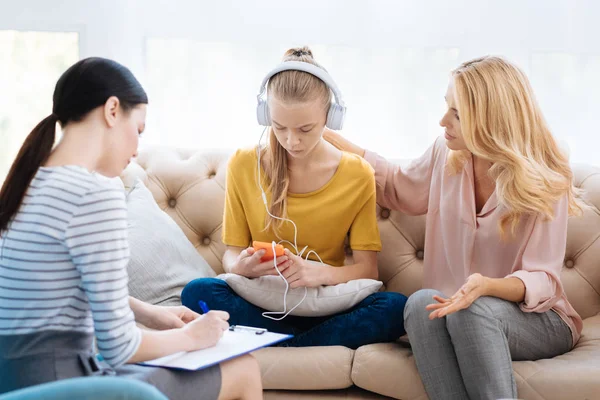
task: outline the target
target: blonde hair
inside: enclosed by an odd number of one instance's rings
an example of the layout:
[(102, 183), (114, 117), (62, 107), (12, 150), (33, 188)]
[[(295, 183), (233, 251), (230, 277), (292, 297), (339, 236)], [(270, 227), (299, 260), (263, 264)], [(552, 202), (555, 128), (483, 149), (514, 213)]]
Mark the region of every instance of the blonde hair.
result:
[[(321, 101), (325, 113), (331, 103), (331, 92), (327, 85), (318, 78), (306, 72), (294, 70), (287, 70), (274, 75), (268, 82), (267, 90), (268, 96), (272, 96), (280, 101), (288, 103), (304, 103), (314, 101)], [(268, 188), (272, 195), (269, 207), (270, 214), (280, 218), (287, 218), (287, 199), (289, 184), (289, 178), (287, 156), (287, 152), (284, 147), (280, 145), (271, 127), (269, 134), (269, 143), (267, 147), (260, 150), (262, 155), (267, 155), (266, 173), (270, 180)], [(314, 59), (312, 51), (307, 46), (300, 48), (292, 48), (285, 52), (282, 62), (297, 61), (309, 63), (322, 68)], [(272, 227), (276, 233), (280, 230), (283, 221), (271, 217), (267, 214), (266, 229)]]
[[(542, 215), (546, 221), (554, 217), (553, 207), (559, 199), (567, 195), (570, 215), (579, 215), (582, 210), (578, 195), (573, 185), (573, 174), (567, 157), (560, 149), (543, 117), (527, 78), (519, 68), (502, 58), (489, 56), (465, 62), (452, 72), (457, 106), (463, 138), (469, 153), (493, 163), (488, 175), (495, 180), (498, 201), (509, 210), (500, 220), (499, 227), (503, 237), (509, 226), (513, 235), (522, 215)], [(469, 154), (465, 151), (451, 151), (448, 160), (448, 166), (451, 173), (456, 173), (462, 169)]]

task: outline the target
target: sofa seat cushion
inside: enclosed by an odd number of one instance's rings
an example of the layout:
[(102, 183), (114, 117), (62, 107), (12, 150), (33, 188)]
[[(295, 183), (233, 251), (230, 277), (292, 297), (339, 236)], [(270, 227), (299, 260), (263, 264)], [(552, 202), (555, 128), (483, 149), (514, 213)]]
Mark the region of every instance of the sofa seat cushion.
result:
[(397, 343), (382, 343), (363, 346), (356, 350), (352, 370), (352, 379), (356, 386), (392, 398), (406, 400), (427, 400), (427, 396), (416, 367), (415, 361), (412, 353), (405, 344)]
[[(530, 400), (595, 399), (600, 395), (600, 315), (585, 320), (581, 339), (572, 351), (552, 359), (514, 362), (513, 366), (517, 383), (519, 397)], [(398, 399), (407, 400), (428, 399), (417, 370), (414, 358), (410, 350), (396, 343), (365, 345), (356, 351), (352, 371), (353, 382), (361, 388)]]
[(515, 362), (513, 365), (517, 382), (519, 397), (530, 400), (589, 399), (596, 399), (600, 397), (600, 315), (584, 320), (584, 326), (581, 338), (574, 349), (568, 353), (551, 359), (532, 362)]
[(264, 389), (297, 390), (313, 390), (344, 389), (352, 386), (351, 372), (354, 350), (341, 346), (328, 346), (326, 347), (272, 347), (259, 350), (253, 353), (260, 365)]

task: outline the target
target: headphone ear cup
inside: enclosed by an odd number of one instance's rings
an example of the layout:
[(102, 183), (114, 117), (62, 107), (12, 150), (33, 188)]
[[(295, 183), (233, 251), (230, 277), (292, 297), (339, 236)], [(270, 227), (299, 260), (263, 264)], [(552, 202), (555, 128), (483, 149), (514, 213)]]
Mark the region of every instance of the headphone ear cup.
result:
[(270, 126), (271, 124), (269, 106), (268, 108), (268, 103), (267, 101), (263, 99), (259, 99), (258, 101), (257, 108), (257, 120), (260, 125), (265, 126)]
[(343, 128), (344, 118), (345, 120), (346, 107), (340, 105), (336, 103), (332, 103), (328, 112), (328, 114), (326, 126), (333, 130), (340, 130)]

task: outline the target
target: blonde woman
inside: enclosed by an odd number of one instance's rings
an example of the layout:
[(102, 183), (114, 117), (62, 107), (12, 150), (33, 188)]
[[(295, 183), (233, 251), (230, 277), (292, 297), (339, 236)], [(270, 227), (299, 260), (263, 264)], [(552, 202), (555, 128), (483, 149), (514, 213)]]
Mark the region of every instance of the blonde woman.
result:
[(420, 374), (430, 399), (493, 399), (518, 397), (510, 360), (534, 360), (553, 357), (569, 351), (579, 338), (582, 327), (581, 319), (566, 298), (560, 278), (565, 252), (568, 216), (580, 213), (581, 209), (574, 193), (572, 173), (566, 156), (560, 151), (539, 109), (526, 76), (514, 65), (498, 57), (484, 57), (464, 63), (453, 71), (446, 94), (447, 110), (440, 122), (446, 133), (421, 157), (406, 168), (401, 168), (347, 141), (334, 132), (326, 132), (326, 138), (340, 148), (364, 156), (375, 169), (378, 204), (413, 215), (427, 214), (423, 289), (409, 297), (404, 316), (405, 322)]
[[(291, 288), (334, 285), (362, 278), (378, 279), (376, 255), (381, 246), (376, 217), (375, 181), (371, 167), (358, 156), (338, 150), (322, 138), (332, 101), (331, 89), (326, 82), (311, 73), (292, 69), (275, 73), (267, 82), (267, 101), (271, 126), (268, 146), (259, 148), (260, 164), (256, 148), (240, 150), (230, 160), (228, 171), (223, 231), (223, 242), (228, 246), (223, 259), (225, 271), (252, 278), (277, 274), (272, 261), (261, 262), (263, 251), (256, 252), (247, 246), (254, 240), (266, 242), (283, 240), (293, 243), (295, 235), (294, 224), (278, 218), (293, 220), (297, 228), (297, 248), (317, 252), (325, 265), (304, 260), (293, 252), (288, 243), (285, 255), (275, 260)], [(183, 304), (201, 313), (198, 301), (202, 300), (211, 308), (228, 311), (231, 325), (247, 325), (265, 328), (275, 332), (295, 334), (294, 338), (283, 344), (290, 346), (342, 345), (353, 349), (368, 343), (393, 341), (404, 334), (403, 313), (406, 297), (397, 293), (375, 293), (344, 313), (325, 317), (288, 316), (280, 320), (264, 318), (264, 310), (242, 299), (223, 280), (207, 278), (191, 281), (182, 292)], [(308, 47), (286, 51), (282, 66), (289, 62), (305, 63), (320, 68)], [(354, 264), (344, 266), (344, 243), (348, 235), (354, 258)], [(266, 192), (268, 214), (258, 184), (258, 170), (261, 183)], [(326, 71), (319, 69), (314, 72), (324, 76)], [(317, 257), (311, 252), (310, 260), (317, 261)]]

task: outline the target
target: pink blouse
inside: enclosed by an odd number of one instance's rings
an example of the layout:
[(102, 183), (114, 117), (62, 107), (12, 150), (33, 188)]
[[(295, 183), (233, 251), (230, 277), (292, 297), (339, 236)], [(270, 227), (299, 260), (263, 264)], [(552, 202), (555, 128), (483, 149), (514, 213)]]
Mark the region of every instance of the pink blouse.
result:
[(439, 138), (421, 157), (413, 161), (409, 166), (402, 168), (369, 151), (365, 152), (365, 159), (374, 167), (377, 184), (377, 201), (381, 206), (412, 215), (427, 214), (424, 254), (424, 278), (423, 287), (439, 290), (447, 296), (453, 295), (464, 283), (469, 275), (476, 273), (492, 278), (515, 277), (522, 280), (526, 289), (525, 299), (519, 306), (525, 312), (545, 312), (552, 309), (569, 325), (573, 336), (573, 346), (578, 340), (583, 326), (582, 319), (567, 300), (560, 278), (566, 247), (568, 205), (566, 196), (555, 205), (553, 221), (545, 221), (539, 216), (524, 217), (518, 227), (514, 238), (502, 239), (499, 230), (499, 221), (506, 209), (499, 204), (495, 191), (480, 212), (476, 212), (472, 158), (467, 162), (460, 173), (451, 176), (445, 168), (448, 151), (443, 138)]

